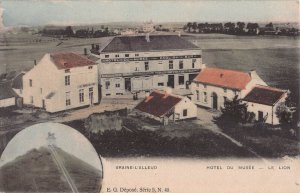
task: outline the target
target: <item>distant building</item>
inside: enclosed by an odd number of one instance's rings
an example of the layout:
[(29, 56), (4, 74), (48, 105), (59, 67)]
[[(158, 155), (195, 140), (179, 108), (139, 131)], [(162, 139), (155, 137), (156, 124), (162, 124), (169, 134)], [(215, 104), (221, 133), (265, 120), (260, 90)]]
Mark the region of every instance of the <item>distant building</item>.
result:
[(114, 37), (102, 50), (93, 52), (94, 56), (98, 57), (99, 83), (101, 86), (102, 96), (109, 96), (122, 95), (128, 92), (134, 93), (142, 91), (150, 91), (154, 89), (162, 89), (166, 87), (176, 88), (186, 88), (199, 72), (202, 64), (202, 52), (200, 48), (178, 36), (170, 35), (155, 35), (151, 36), (147, 35), (145, 36), (126, 36)]
[(23, 76), (23, 94), (24, 104), (44, 109), (49, 112), (56, 112), (79, 107), (91, 105), (98, 102), (98, 72), (96, 63), (83, 56), (73, 53), (57, 53), (53, 54), (45, 54), (41, 61)]
[(249, 112), (253, 112), (255, 115), (256, 120), (275, 125), (279, 124), (279, 120), (277, 116), (276, 115), (276, 109), (279, 103), (285, 102), (287, 96), (287, 92), (288, 91), (275, 88), (264, 86), (257, 85), (242, 99), (248, 104), (248, 108), (247, 106)]
[(137, 105), (134, 109), (138, 111), (142, 114), (155, 120), (166, 124), (170, 121), (182, 120), (186, 119), (197, 118), (197, 107), (191, 100), (186, 97), (176, 96), (178, 95), (173, 95), (167, 92), (154, 91)]
[(145, 32), (153, 32), (155, 30), (155, 26), (153, 22), (151, 21), (147, 22), (144, 22), (142, 27), (142, 31)]
[(266, 83), (259, 77), (255, 71), (245, 72), (236, 71), (217, 68), (211, 68), (207, 67), (202, 70), (193, 81), (191, 86), (191, 90), (193, 94), (192, 100), (198, 105), (214, 109), (219, 110), (224, 106), (224, 101), (228, 99), (232, 100), (237, 94), (239, 98), (243, 98), (251, 89), (253, 87), (258, 84), (261, 85), (266, 85)]
[(13, 90), (11, 86), (11, 82), (2, 82), (4, 83), (0, 83), (0, 108), (4, 107), (15, 106), (16, 104), (16, 99), (18, 96)]

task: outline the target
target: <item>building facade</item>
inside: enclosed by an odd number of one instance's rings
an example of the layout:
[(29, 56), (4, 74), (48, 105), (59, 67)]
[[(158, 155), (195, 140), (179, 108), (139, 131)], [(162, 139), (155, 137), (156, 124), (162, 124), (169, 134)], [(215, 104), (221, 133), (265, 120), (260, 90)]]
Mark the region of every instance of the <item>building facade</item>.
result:
[(159, 91), (155, 90), (135, 107), (134, 109), (138, 111), (142, 115), (149, 117), (157, 121), (167, 124), (171, 121), (175, 121), (187, 119), (192, 119), (197, 117), (197, 107), (191, 100), (186, 97), (175, 95), (165, 91)]
[(102, 96), (109, 96), (122, 95), (128, 92), (150, 91), (154, 89), (164, 89), (165, 87), (178, 88), (186, 88), (188, 84), (192, 81), (199, 72), (202, 64), (202, 53), (200, 48), (178, 36), (157, 35), (147, 36), (138, 36), (116, 37), (98, 53), (91, 50), (98, 58), (99, 82), (101, 86)]
[(45, 54), (41, 61), (23, 76), (23, 99), (24, 104), (44, 109), (49, 112), (56, 112), (79, 107), (91, 105), (99, 102), (98, 93), (98, 72), (96, 63), (80, 55), (73, 53), (56, 53), (54, 54)]
[(264, 86), (256, 85), (243, 99), (247, 104), (247, 109), (249, 112), (253, 112), (255, 114), (255, 118), (258, 122), (259, 121), (274, 125), (280, 124), (279, 119), (276, 114), (276, 110), (278, 106), (280, 103), (284, 103), (289, 93), (285, 90)]
[(196, 104), (202, 106), (214, 109), (219, 110), (224, 106), (224, 103), (227, 99), (232, 100), (236, 95), (240, 98), (243, 98), (256, 84), (263, 85), (267, 84), (259, 77), (255, 71), (245, 72), (236, 71), (224, 69), (204, 67), (202, 70), (193, 81), (191, 85), (191, 90), (193, 94), (192, 99)]

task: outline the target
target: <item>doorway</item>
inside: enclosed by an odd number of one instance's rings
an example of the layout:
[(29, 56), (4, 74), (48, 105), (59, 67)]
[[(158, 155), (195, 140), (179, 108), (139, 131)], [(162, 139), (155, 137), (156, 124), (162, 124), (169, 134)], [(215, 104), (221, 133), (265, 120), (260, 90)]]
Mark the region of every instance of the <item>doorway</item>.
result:
[(131, 91), (131, 78), (125, 78), (125, 90)]
[(212, 105), (213, 109), (216, 109), (217, 111), (218, 107), (218, 97), (216, 93), (214, 91), (212, 94)]
[(263, 121), (264, 120), (263, 113), (262, 111), (258, 111), (258, 121)]
[(174, 75), (168, 75), (168, 79), (167, 86), (173, 88), (174, 88)]

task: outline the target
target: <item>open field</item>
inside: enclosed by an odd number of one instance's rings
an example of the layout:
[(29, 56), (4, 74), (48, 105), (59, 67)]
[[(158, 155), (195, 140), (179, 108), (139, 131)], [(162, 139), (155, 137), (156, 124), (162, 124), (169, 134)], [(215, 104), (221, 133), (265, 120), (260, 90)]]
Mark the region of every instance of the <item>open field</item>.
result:
[[(293, 93), (292, 97), (295, 102), (298, 102), (299, 94), (299, 83), (300, 71), (299, 67), (300, 49), (299, 38), (289, 37), (259, 36), (239, 36), (219, 34), (193, 34), (181, 36), (203, 49), (203, 62), (209, 66), (213, 66), (247, 71), (255, 68), (257, 72), (269, 85), (285, 89), (290, 89)], [(43, 55), (48, 52), (71, 51), (82, 53), (84, 48), (90, 49), (92, 43), (100, 44), (100, 47), (105, 45), (109, 38), (81, 39), (76, 39), (62, 40), (36, 35), (16, 35), (11, 34), (0, 36), (0, 73), (5, 71), (5, 63), (7, 70), (28, 70), (33, 67), (34, 59), (40, 60)]]

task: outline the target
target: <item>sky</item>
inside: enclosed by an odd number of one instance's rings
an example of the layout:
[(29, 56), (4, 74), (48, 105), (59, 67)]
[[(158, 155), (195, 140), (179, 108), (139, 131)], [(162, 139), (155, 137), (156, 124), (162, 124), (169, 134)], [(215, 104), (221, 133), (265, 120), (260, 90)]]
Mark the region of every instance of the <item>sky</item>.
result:
[(299, 21), (299, 0), (266, 0), (262, 1), (254, 0), (223, 0), (217, 1), (211, 0), (187, 1), (173, 0), (157, 1), (149, 1), (119, 0), (117, 1), (109, 0), (104, 1), (94, 0), (18, 0), (0, 0), (3, 10), (3, 22), (6, 27), (22, 25), (34, 26), (51, 24), (58, 25), (95, 24), (99, 23), (120, 22), (143, 22), (152, 20), (154, 23), (165, 22), (181, 22), (196, 21), (218, 22), (231, 21), (235, 22), (239, 21), (252, 22), (295, 22)]
[(41, 123), (29, 127), (25, 129), (20, 132), (10, 141), (1, 155), (0, 166), (8, 162), (13, 160), (17, 157), (24, 154), (30, 150), (44, 146), (47, 146), (48, 144), (46, 139), (48, 135), (48, 132), (55, 133), (57, 147), (59, 147), (63, 150), (73, 155), (91, 165), (98, 169), (100, 171), (102, 171), (102, 166), (98, 155), (96, 151), (93, 147), (91, 143), (80, 133), (74, 129), (68, 126), (62, 124), (54, 123)]

